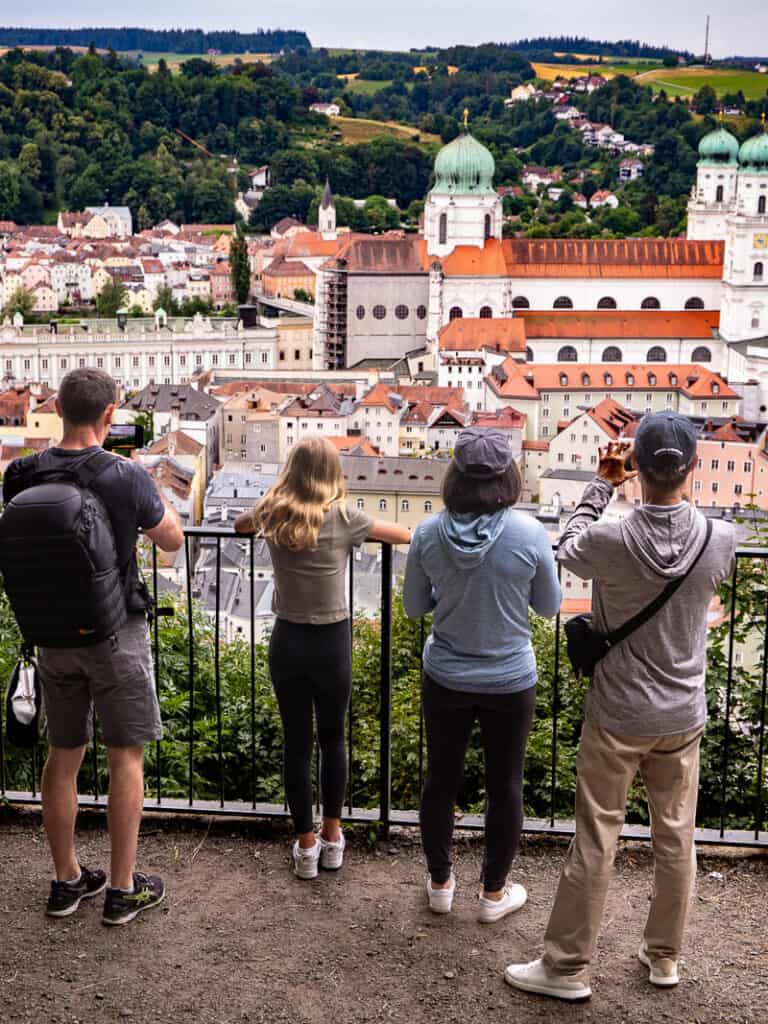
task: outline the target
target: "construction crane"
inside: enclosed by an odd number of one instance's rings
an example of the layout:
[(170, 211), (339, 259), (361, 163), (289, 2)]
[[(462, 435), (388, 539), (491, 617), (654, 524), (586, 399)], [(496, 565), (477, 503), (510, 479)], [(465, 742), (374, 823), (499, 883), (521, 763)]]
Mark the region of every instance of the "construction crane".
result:
[[(225, 154), (218, 157), (200, 143), (178, 128), (174, 128), (174, 132), (206, 155), (214, 159), (229, 159)], [(238, 189), (238, 179), (239, 165), (237, 157), (232, 157), (232, 162), (227, 170), (233, 175), (233, 191), (235, 199), (237, 199)]]

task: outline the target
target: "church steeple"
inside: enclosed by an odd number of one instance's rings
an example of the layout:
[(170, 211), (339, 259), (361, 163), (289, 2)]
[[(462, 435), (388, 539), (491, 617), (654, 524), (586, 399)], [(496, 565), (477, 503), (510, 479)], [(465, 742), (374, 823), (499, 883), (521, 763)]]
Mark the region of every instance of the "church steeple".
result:
[(337, 236), (336, 211), (330, 184), (327, 178), (325, 185), (320, 205), (318, 216), (318, 226), (322, 237), (326, 240), (335, 240)]

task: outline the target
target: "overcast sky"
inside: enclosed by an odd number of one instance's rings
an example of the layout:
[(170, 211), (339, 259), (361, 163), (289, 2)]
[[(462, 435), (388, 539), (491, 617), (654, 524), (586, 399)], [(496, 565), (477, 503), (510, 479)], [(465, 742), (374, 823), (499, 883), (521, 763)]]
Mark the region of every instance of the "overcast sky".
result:
[[(512, 40), (527, 36), (566, 34), (610, 39), (633, 38), (702, 53), (707, 7), (689, 0), (647, 0), (629, 5), (613, 0), (589, 0), (585, 3), (544, 0), (522, 5), (505, 0), (368, 0), (266, 0), (258, 5), (249, 0), (229, 0), (217, 10), (208, 0), (186, 0), (183, 4), (166, 0), (134, 0), (128, 5), (111, 0), (77, 0), (63, 7), (60, 0), (38, 0), (23, 11), (18, 5), (1, 16), (3, 23), (58, 27), (120, 25), (127, 24), (149, 27), (184, 26), (252, 31), (261, 26), (305, 29), (314, 45), (400, 49), (425, 46)], [(708, 7), (712, 17), (711, 51), (716, 57), (735, 54), (768, 56), (768, 3), (764, 0), (732, 0), (726, 5)]]

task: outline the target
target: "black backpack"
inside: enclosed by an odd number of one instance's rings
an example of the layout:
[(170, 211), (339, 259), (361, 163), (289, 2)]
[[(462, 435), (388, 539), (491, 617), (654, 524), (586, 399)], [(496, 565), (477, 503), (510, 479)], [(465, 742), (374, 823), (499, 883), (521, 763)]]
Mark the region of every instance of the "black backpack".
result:
[(0, 520), (0, 567), (10, 603), (26, 645), (66, 648), (82, 647), (110, 638), (126, 620), (127, 607), (111, 519), (100, 497), (90, 488), (96, 478), (113, 464), (116, 456), (99, 450), (74, 467), (39, 468), (39, 459), (33, 460), (28, 472), (28, 484), (8, 503)]

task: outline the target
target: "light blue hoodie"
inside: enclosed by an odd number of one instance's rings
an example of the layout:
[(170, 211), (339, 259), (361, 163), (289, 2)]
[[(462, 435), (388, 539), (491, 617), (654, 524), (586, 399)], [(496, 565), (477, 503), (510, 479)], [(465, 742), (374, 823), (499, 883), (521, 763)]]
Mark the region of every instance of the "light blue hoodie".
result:
[(423, 667), (436, 682), (452, 689), (482, 693), (517, 692), (536, 684), (536, 663), (531, 641), (528, 614), (529, 605), (542, 616), (553, 617), (560, 607), (561, 593), (551, 543), (542, 525), (526, 514), (507, 509), (488, 515), (456, 514), (446, 510), (418, 524), (408, 554), (404, 591), (406, 613), (416, 619), (433, 610), (433, 629), (424, 646)]

